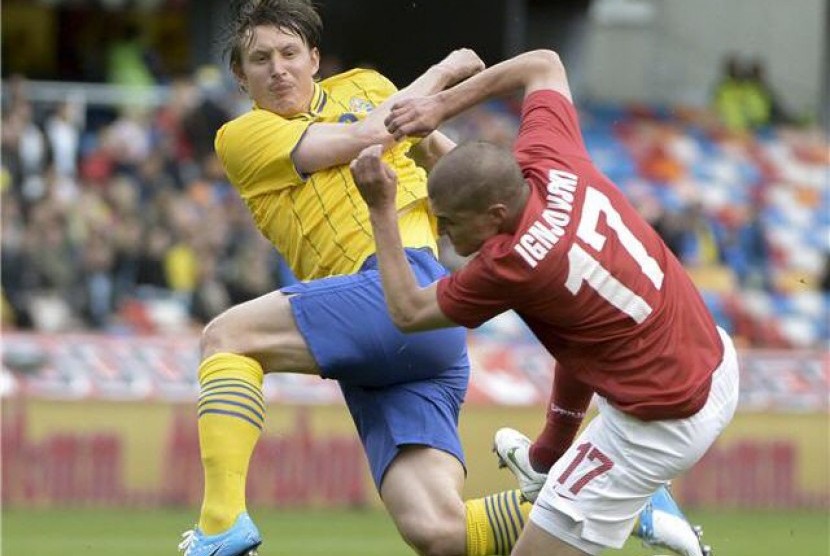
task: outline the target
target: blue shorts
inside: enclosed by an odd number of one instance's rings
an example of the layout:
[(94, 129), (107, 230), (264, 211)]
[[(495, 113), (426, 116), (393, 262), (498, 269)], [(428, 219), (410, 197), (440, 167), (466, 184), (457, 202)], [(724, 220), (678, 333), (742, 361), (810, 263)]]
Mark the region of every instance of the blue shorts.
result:
[[(296, 323), (320, 369), (322, 378), (338, 380), (364, 447), (376, 485), (379, 489), (385, 471), (402, 445), (415, 444), (431, 446), (454, 455), (464, 465), (464, 459), (457, 428), (459, 411), (466, 393), (469, 376), (465, 328), (451, 328), (408, 334), (400, 332), (391, 321), (386, 305), (376, 259), (372, 255), (357, 274), (327, 278), (285, 287), (281, 291), (289, 296)], [(447, 271), (428, 250), (407, 249), (407, 257), (420, 285), (425, 286), (446, 275)]]

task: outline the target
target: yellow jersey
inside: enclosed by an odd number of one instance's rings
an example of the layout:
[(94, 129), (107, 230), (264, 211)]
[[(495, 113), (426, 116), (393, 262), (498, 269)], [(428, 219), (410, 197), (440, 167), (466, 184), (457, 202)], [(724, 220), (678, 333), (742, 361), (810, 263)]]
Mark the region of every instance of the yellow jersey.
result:
[[(375, 249), (367, 208), (354, 183), (347, 164), (319, 171), (307, 176), (301, 175), (294, 166), (291, 155), (309, 126), (317, 122), (352, 122), (361, 119), (396, 91), (392, 83), (374, 70), (355, 69), (315, 83), (310, 111), (287, 119), (267, 110), (257, 108), (227, 123), (216, 134), (215, 147), (229, 179), (247, 205), (259, 230), (280, 252), (299, 279), (306, 280), (356, 272)], [(402, 141), (386, 151), (382, 158), (398, 175), (397, 204), (401, 234), (405, 247), (429, 247), (437, 254), (435, 230), (427, 205), (426, 174), (406, 155), (412, 142)]]

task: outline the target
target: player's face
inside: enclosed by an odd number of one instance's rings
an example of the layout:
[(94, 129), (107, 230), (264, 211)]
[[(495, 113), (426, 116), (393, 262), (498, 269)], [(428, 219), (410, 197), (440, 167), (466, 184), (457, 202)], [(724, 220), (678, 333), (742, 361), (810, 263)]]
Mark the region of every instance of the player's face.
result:
[(313, 93), (314, 77), (319, 67), (319, 51), (306, 45), (302, 38), (290, 31), (272, 26), (258, 26), (253, 29), (250, 43), (243, 53), (241, 67), (237, 73), (237, 77), (250, 96), (259, 107), (287, 117), (308, 111)]
[(487, 239), (498, 233), (499, 229), (497, 220), (488, 212), (481, 213), (467, 210), (451, 209), (443, 209), (439, 203), (431, 201), (431, 209), (437, 220), (439, 234), (447, 236), (457, 253), (461, 256), (468, 256), (478, 251)]

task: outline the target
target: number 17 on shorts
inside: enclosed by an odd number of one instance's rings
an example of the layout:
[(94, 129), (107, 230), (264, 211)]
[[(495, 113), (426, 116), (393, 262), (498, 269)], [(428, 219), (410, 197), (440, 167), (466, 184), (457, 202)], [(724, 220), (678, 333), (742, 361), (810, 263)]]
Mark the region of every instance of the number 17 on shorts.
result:
[(571, 460), (562, 472), (555, 476), (555, 490), (561, 497), (573, 499), (587, 485), (595, 479), (611, 470), (614, 465), (613, 461), (597, 447), (590, 442), (584, 442), (576, 446), (574, 455), (570, 450), (565, 457), (571, 457)]

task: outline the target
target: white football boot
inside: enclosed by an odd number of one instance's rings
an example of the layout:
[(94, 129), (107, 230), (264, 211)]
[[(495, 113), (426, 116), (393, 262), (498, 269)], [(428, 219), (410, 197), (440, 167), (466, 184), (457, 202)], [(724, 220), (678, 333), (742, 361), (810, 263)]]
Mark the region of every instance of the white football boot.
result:
[(535, 502), (537, 496), (544, 485), (547, 478), (547, 474), (540, 473), (534, 470), (529, 461), (529, 449), (532, 443), (526, 436), (511, 428), (501, 428), (495, 433), (493, 450), (498, 456), (500, 468), (508, 467), (518, 480), (520, 490), (524, 498), (530, 502)]

